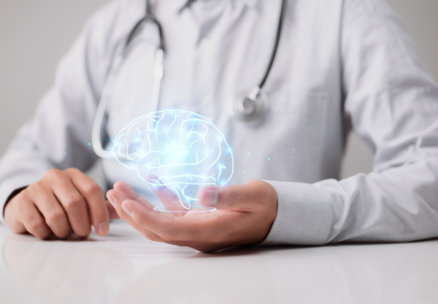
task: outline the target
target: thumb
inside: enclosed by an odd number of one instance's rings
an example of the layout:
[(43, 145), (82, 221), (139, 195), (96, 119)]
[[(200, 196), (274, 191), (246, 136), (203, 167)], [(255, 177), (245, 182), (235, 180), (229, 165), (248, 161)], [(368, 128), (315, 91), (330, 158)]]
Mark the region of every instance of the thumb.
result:
[(210, 187), (206, 187), (201, 190), (198, 196), (199, 200), (200, 203), (205, 206), (212, 207), (217, 207), (217, 205), (219, 197), (219, 191), (220, 191), (219, 187), (212, 186)]
[(242, 186), (229, 186), (227, 187), (207, 187), (201, 190), (199, 197), (199, 200), (202, 205), (207, 206), (215, 207), (218, 209), (228, 209), (232, 208), (241, 207), (245, 202), (246, 194)]

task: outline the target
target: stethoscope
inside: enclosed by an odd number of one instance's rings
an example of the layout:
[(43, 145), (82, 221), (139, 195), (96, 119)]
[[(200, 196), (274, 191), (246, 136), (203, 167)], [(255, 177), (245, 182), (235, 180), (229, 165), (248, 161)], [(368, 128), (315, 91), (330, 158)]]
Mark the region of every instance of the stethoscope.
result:
[[(267, 97), (264, 93), (264, 88), (271, 71), (278, 52), (285, 15), (287, 0), (282, 0), (281, 8), (274, 45), (268, 66), (260, 82), (243, 98), (233, 106), (233, 113), (240, 120), (249, 122), (258, 120), (262, 118), (268, 109)], [(161, 24), (152, 13), (150, 0), (146, 0), (145, 6), (145, 15), (135, 25), (129, 34), (125, 42), (120, 56), (115, 59), (110, 70), (115, 71), (119, 69), (127, 55), (128, 49), (136, 35), (143, 25), (149, 23), (156, 27), (159, 39), (158, 47), (155, 51), (154, 66), (154, 81), (152, 102), (153, 101), (157, 110), (159, 107), (161, 87), (164, 75), (164, 58), (166, 50), (163, 29)], [(104, 121), (107, 117), (106, 111), (108, 104), (108, 99), (105, 92), (103, 92), (101, 100), (97, 108), (92, 131), (92, 147), (97, 156), (104, 158), (112, 158), (111, 152), (105, 149), (102, 143), (104, 141), (108, 143), (109, 140), (105, 138), (103, 130)], [(189, 0), (181, 10), (191, 5), (196, 0)]]

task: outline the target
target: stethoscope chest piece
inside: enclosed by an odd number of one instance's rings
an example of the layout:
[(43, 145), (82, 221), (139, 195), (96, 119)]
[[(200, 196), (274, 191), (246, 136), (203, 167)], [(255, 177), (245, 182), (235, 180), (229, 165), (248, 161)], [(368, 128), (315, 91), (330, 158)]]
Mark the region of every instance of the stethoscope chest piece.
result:
[(265, 115), (267, 111), (268, 104), (267, 103), (267, 98), (265, 94), (261, 92), (260, 88), (256, 88), (243, 98), (234, 103), (233, 111), (235, 116), (239, 119), (243, 121), (254, 121), (261, 120)]
[[(235, 100), (232, 107), (232, 112), (238, 120), (247, 122), (248, 125), (254, 126), (261, 125), (267, 116), (269, 109), (268, 101), (264, 91), (265, 84), (269, 76), (276, 57), (282, 31), (284, 17), (286, 12), (286, 8), (287, 0), (282, 0), (281, 9), (273, 51), (267, 68), (262, 78), (257, 87), (248, 94)], [(164, 74), (164, 69), (165, 41), (163, 31), (161, 24), (152, 13), (150, 4), (151, 0), (146, 0), (145, 14), (134, 26), (130, 32), (122, 48), (121, 56), (117, 57), (111, 68), (113, 76), (122, 72), (120, 70), (123, 62), (127, 56), (127, 51), (130, 46), (134, 44), (134, 39), (138, 31), (142, 29), (144, 23), (148, 23), (155, 26), (159, 37), (159, 44), (155, 53), (155, 84), (153, 90), (153, 95), (151, 99), (157, 111), (159, 107), (161, 86)], [(109, 95), (110, 90), (104, 90), (102, 100), (97, 107), (95, 118), (93, 125), (92, 140), (93, 148), (96, 154), (103, 158), (112, 158), (111, 152), (107, 151), (102, 143), (102, 138), (108, 137), (103, 135), (105, 130), (104, 125), (107, 114), (106, 109), (108, 105)], [(112, 79), (107, 83), (113, 83)], [(193, 1), (188, 2), (190, 5)]]

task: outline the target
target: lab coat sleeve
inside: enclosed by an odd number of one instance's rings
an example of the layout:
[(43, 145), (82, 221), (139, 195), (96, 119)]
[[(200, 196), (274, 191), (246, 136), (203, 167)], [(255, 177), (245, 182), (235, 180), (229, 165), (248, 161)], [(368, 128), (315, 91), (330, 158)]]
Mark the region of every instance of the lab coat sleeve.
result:
[(375, 155), (373, 171), (368, 174), (361, 174), (342, 180), (325, 180), (312, 184), (303, 184), (279, 182), (271, 182), (278, 194), (278, 215), (264, 244), (299, 244), (316, 245), (340, 242), (387, 242), (419, 240), (438, 236), (438, 89), (431, 76), (427, 73), (397, 15), (382, 0), (345, 0), (340, 38), (340, 50), (343, 67), (343, 89), (345, 93), (344, 109), (354, 129), (372, 149)]
[(79, 37), (58, 67), (54, 86), (49, 91), (38, 106), (36, 114), (25, 126), (21, 128), (16, 137), (0, 161), (0, 210), (4, 211), (5, 201), (15, 190), (29, 185), (37, 181), (51, 168), (65, 169), (71, 167), (87, 170), (97, 161), (89, 144), (91, 140), (91, 128), (101, 86), (108, 68), (109, 48), (108, 19), (114, 19), (117, 11), (117, 2), (111, 2), (94, 16), (90, 20)]

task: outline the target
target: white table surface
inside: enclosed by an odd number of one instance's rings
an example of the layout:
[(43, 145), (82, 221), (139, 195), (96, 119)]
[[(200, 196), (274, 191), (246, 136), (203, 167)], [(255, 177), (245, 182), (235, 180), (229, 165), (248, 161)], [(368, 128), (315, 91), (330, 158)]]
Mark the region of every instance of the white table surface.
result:
[(93, 233), (87, 241), (39, 241), (30, 236), (12, 234), (0, 225), (0, 244), (2, 252), (0, 264), (0, 303), (173, 303), (386, 303), (428, 303), (433, 304), (438, 303), (438, 240), (405, 244), (345, 245), (309, 248), (259, 248), (209, 255), (199, 253), (193, 249), (176, 247), (149, 241), (122, 222), (112, 224), (110, 235), (106, 237), (98, 237)]

